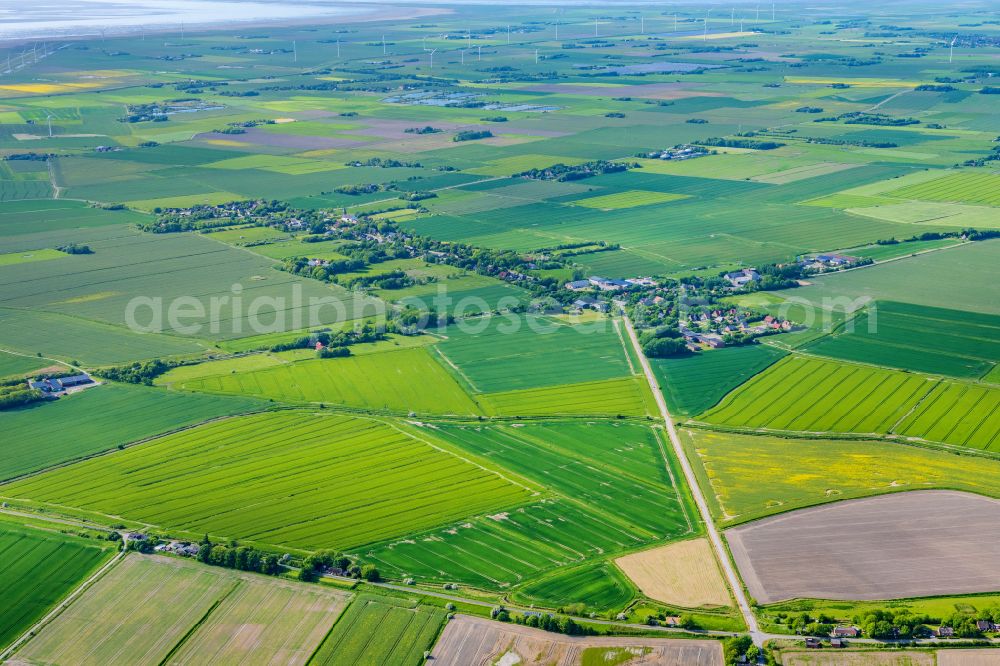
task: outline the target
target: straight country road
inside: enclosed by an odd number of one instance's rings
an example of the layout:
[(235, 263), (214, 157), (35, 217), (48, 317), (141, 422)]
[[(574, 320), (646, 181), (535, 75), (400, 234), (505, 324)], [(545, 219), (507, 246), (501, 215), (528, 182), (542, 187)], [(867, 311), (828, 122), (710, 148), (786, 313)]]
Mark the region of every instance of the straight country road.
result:
[(642, 350), (633, 325), (623, 310), (622, 317), (629, 337), (664, 421), (673, 448), (695, 500), (720, 564), (725, 574), (752, 639), (759, 647), (767, 637), (761, 633), (755, 616), (723, 542), (719, 531), (715, 525), (703, 493), (698, 485), (698, 481), (684, 451), (664, 398), (648, 360)]

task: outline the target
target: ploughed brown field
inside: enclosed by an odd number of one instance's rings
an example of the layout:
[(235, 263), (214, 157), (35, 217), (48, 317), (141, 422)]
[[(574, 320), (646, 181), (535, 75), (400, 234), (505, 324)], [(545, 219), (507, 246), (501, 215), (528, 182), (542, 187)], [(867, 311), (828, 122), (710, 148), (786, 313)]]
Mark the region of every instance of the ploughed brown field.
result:
[(749, 592), (759, 603), (766, 604), (796, 598), (871, 600), (1000, 591), (1000, 501), (972, 494), (952, 491), (915, 491), (849, 501), (791, 512), (726, 530), (726, 537)]
[[(598, 663), (593, 656), (599, 656), (606, 662), (633, 666), (716, 666), (722, 664), (721, 644), (716, 641), (648, 638), (606, 637), (571, 637), (518, 625), (499, 623), (480, 618), (460, 615), (448, 623), (433, 652), (431, 662), (437, 666), (485, 666), (495, 664), (526, 666), (576, 666), (582, 663), (586, 652), (590, 663)], [(600, 651), (602, 655), (593, 655), (594, 651)]]

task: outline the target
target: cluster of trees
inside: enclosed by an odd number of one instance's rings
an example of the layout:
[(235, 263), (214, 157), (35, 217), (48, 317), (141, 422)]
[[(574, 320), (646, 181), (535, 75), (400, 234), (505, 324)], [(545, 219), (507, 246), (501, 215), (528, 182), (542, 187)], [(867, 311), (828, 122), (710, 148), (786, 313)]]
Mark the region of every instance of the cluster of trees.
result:
[(801, 113), (808, 113), (812, 114), (817, 113), (822, 113), (824, 109), (819, 107), (803, 106), (804, 107), (799, 107), (794, 111)]
[(748, 636), (734, 636), (723, 640), (724, 664), (730, 666), (740, 663), (740, 658), (745, 656), (747, 659), (744, 663), (756, 664), (760, 653), (759, 648), (753, 644), (752, 639)]
[[(423, 165), (418, 162), (406, 162), (389, 158), (374, 157), (367, 160), (357, 160), (345, 163), (346, 166), (353, 167), (397, 168), (408, 167), (415, 168), (419, 168)], [(421, 134), (426, 132), (417, 132)], [(408, 132), (411, 130), (404, 130)]]
[(494, 136), (490, 130), (467, 130), (458, 132), (454, 135), (452, 140), (455, 142), (459, 142), (489, 138)]
[(383, 185), (372, 183), (368, 183), (364, 184), (352, 184), (344, 185), (334, 188), (334, 192), (354, 196), (375, 193), (386, 189)]
[(840, 139), (816, 137), (802, 137), (806, 142), (810, 143), (832, 145), (853, 145), (861, 147), (888, 148), (898, 147), (897, 143), (886, 141), (873, 141), (861, 139), (853, 140)]
[(603, 174), (622, 172), (635, 168), (641, 168), (637, 162), (620, 162), (601, 160), (597, 160), (573, 166), (558, 163), (542, 169), (534, 169), (514, 174), (513, 177), (523, 177), (538, 180), (548, 180), (569, 181), (578, 180)]
[(44, 396), (41, 391), (30, 389), (26, 381), (22, 379), (12, 379), (0, 380), (0, 411), (20, 407), (43, 400)]
[(328, 550), (324, 550), (312, 554), (304, 558), (298, 574), (299, 580), (310, 582), (318, 580), (325, 571), (338, 571), (342, 574), (370, 582), (378, 582), (382, 579), (375, 564), (358, 564), (342, 553)]
[(257, 572), (272, 575), (277, 575), (284, 571), (279, 556), (248, 546), (240, 546), (233, 541), (228, 545), (212, 543), (206, 535), (200, 543), (200, 548), (196, 557), (198, 561), (211, 565), (240, 570)]
[(815, 617), (811, 616), (808, 612), (803, 612), (795, 615), (782, 613), (776, 614), (776, 620), (780, 623), (786, 624), (791, 631), (798, 634), (821, 636), (830, 634), (836, 623), (835, 619), (825, 614), (821, 613)]
[(639, 338), (644, 354), (651, 358), (666, 358), (687, 355), (691, 353), (687, 347), (679, 329), (673, 326), (666, 325), (642, 331)]
[(93, 373), (103, 378), (124, 383), (152, 385), (154, 379), (178, 364), (155, 359), (147, 362), (136, 362), (126, 365), (102, 369)]
[(77, 255), (78, 254), (93, 254), (93, 250), (87, 245), (74, 243), (70, 243), (65, 245), (59, 246), (56, 249), (67, 254)]
[(895, 117), (884, 114), (859, 112), (848, 112), (837, 116), (837, 119), (844, 120), (845, 124), (857, 124), (881, 126), (904, 126), (908, 125), (919, 124), (920, 120), (910, 117)]
[(408, 128), (404, 130), (404, 132), (414, 134), (420, 134), (418, 135), (428, 134), (439, 133), (444, 130), (427, 125), (429, 126)]
[(269, 351), (275, 352), (311, 348), (315, 347), (317, 342), (321, 343), (325, 348), (345, 348), (355, 344), (374, 342), (385, 339), (385, 332), (379, 330), (373, 321), (367, 321), (363, 324), (355, 328), (339, 331), (324, 330), (287, 342), (276, 344), (270, 347)]
[[(890, 638), (894, 637), (907, 638), (917, 635), (926, 634), (930, 632), (926, 625), (934, 622), (934, 618), (924, 615), (915, 615), (905, 608), (898, 610), (874, 610), (854, 618), (854, 622), (866, 636), (873, 638)], [(972, 626), (975, 630), (975, 620), (973, 619)]]
[(568, 616), (556, 616), (546, 613), (523, 614), (510, 612), (502, 606), (498, 606), (491, 611), (491, 616), (494, 620), (513, 623), (568, 635), (593, 635), (597, 632), (589, 627), (581, 625)]
[(758, 150), (771, 150), (787, 145), (776, 141), (759, 140), (742, 138), (738, 139), (734, 139), (718, 137), (711, 137), (705, 139), (694, 141), (695, 144), (706, 146), (755, 149)]

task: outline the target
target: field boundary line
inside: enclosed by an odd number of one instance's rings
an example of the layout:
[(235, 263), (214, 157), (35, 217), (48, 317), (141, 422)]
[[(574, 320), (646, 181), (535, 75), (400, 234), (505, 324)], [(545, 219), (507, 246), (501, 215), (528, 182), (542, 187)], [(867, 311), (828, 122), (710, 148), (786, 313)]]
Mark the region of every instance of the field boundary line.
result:
[(443, 362), (457, 373), (468, 385), (476, 394), (483, 396), (484, 392), (476, 386), (472, 380), (448, 357), (438, 348), (438, 345), (429, 345), (434, 348), (435, 353)]
[(623, 307), (622, 319), (646, 376), (647, 381), (659, 408), (676, 455), (699, 510), (708, 535), (743, 618), (750, 636), (757, 645), (762, 645), (764, 638), (728, 551), (715, 524), (706, 500), (690, 462), (687, 458), (663, 396), (660, 390), (649, 362), (642, 353), (636, 333)]
[[(929, 382), (930, 385), (920, 398), (917, 399), (906, 412), (889, 427), (888, 433), (896, 434), (896, 428), (900, 426), (907, 418), (918, 410), (927, 398), (939, 388), (943, 385), (941, 379)], [(956, 421), (956, 426), (959, 424)]]
[(1000, 459), (1000, 453), (994, 451), (962, 445), (958, 445), (894, 433), (852, 433), (814, 432), (787, 430), (778, 430), (762, 428), (752, 429), (690, 420), (679, 423), (682, 428), (754, 436), (761, 436), (818, 441), (822, 440), (848, 442), (886, 442), (966, 456), (971, 456), (994, 460)]
[(508, 477), (505, 473), (495, 469), (491, 469), (483, 464), (464, 456), (459, 453), (432, 442), (417, 434), (405, 430), (394, 423), (389, 423), (382, 421), (384, 424), (406, 436), (413, 438), (425, 444), (438, 451), (454, 457), (526, 490), (536, 496), (543, 494), (542, 491), (530, 487), (521, 482)]

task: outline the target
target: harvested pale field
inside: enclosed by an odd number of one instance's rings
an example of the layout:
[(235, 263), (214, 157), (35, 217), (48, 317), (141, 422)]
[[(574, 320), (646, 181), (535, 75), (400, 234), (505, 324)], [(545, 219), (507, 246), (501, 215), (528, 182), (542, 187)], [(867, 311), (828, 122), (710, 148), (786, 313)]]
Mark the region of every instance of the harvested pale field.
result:
[(913, 491), (804, 509), (747, 524), (726, 531), (731, 551), (751, 595), (759, 602), (766, 604), (796, 598), (874, 600), (1000, 591), (1000, 510), (1000, 501), (972, 494), (953, 491)]
[(672, 605), (687, 608), (694, 608), (702, 606), (730, 606), (730, 597), (708, 540), (700, 538), (680, 542), (618, 558), (615, 562), (647, 597)]
[(950, 649), (937, 651), (937, 666), (997, 666), (1000, 662), (1000, 649)]
[[(785, 666), (935, 666), (934, 652), (904, 651), (820, 651), (810, 650), (798, 652), (782, 652), (782, 658), (781, 663)], [(968, 662), (957, 662), (950, 662), (955, 666), (964, 665)], [(938, 653), (942, 655), (952, 651), (946, 650)], [(945, 662), (938, 661), (939, 666)]]
[(347, 601), (348, 595), (335, 590), (205, 565), (181, 559), (132, 554), (105, 575), (19, 651), (13, 663), (76, 666), (115, 664), (229, 664), (256, 663), (305, 664), (328, 632)]
[[(496, 663), (523, 666), (577, 666), (582, 663), (586, 652), (589, 663), (597, 663), (593, 656), (593, 650), (607, 650), (605, 661), (625, 666), (716, 666), (722, 664), (721, 644), (715, 641), (676, 639), (611, 637), (571, 637), (513, 624), (500, 623), (480, 618), (459, 615), (447, 625), (432, 653), (431, 661), (437, 666), (491, 666)], [(620, 660), (625, 650), (634, 652), (634, 657), (625, 661)]]

